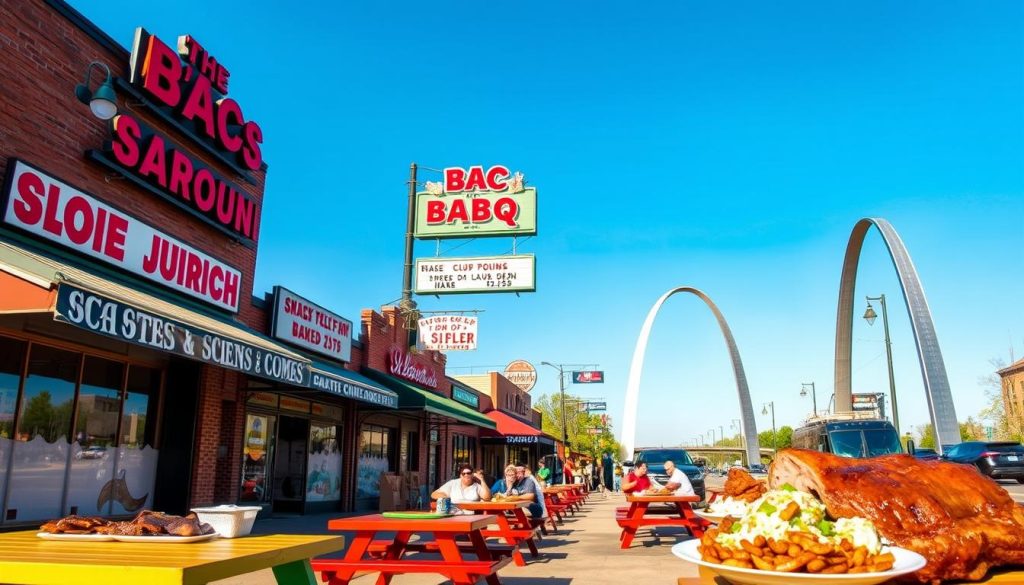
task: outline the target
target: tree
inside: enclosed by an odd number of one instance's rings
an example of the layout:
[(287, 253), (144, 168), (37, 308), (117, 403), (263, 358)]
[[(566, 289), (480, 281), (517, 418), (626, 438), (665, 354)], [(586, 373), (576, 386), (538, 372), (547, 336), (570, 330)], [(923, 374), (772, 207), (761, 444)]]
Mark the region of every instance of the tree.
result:
[[(969, 417), (966, 422), (959, 423), (960, 441), (982, 441), (987, 440), (987, 434), (981, 424), (976, 421), (973, 417)], [(933, 423), (926, 423), (928, 424), (917, 426), (916, 431), (919, 438), (916, 446), (920, 448), (936, 449), (936, 441)]]
[(1002, 381), (997, 372), (1007, 366), (1003, 359), (993, 358), (988, 361), (994, 370), (990, 374), (979, 378), (978, 382), (984, 389), (988, 405), (977, 414), (981, 419), (990, 423), (994, 427), (995, 440), (1005, 440), (1024, 441), (1024, 420), (1019, 417), (1012, 419), (1005, 414)]
[(758, 434), (758, 440), (761, 447), (768, 448), (773, 447), (780, 450), (792, 446), (793, 427), (784, 426), (774, 431), (774, 436), (775, 440), (773, 442), (773, 431), (769, 429)]
[[(615, 455), (619, 453), (620, 446), (611, 431), (611, 425), (603, 425), (599, 415), (589, 413), (580, 407), (581, 398), (566, 394), (565, 401), (566, 435), (572, 449), (578, 452), (598, 456), (606, 453)], [(541, 396), (533, 406), (542, 413), (542, 431), (558, 439), (562, 439), (562, 425), (561, 394)]]

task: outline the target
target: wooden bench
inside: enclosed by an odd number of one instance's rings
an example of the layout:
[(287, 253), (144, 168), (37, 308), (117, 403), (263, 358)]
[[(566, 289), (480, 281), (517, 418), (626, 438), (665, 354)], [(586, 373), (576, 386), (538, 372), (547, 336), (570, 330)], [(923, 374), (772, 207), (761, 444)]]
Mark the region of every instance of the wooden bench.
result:
[(473, 585), (482, 577), (487, 578), (489, 584), (498, 585), (496, 572), (511, 560), (507, 556), (500, 559), (488, 561), (476, 561), (466, 560), (456, 563), (445, 560), (412, 560), (408, 559), (396, 560), (375, 559), (352, 561), (341, 559), (315, 559), (311, 561), (313, 570), (321, 574), (322, 579), (331, 585), (346, 585), (357, 573), (380, 572), (383, 583), (389, 583), (392, 576), (411, 573), (437, 573), (450, 579), (454, 585)]
[[(393, 540), (387, 539), (372, 540), (366, 549), (368, 554), (379, 557), (385, 555), (390, 547), (394, 544)], [(428, 540), (430, 541), (415, 541), (407, 543), (404, 548), (409, 551), (420, 552), (430, 552), (434, 553), (439, 552), (440, 548), (436, 541)], [(513, 546), (496, 543), (487, 543), (487, 547), (491, 554), (491, 558), (495, 560), (504, 556), (512, 557)], [(473, 552), (474, 548), (473, 543), (466, 541), (457, 541), (457, 545), (462, 552)]]

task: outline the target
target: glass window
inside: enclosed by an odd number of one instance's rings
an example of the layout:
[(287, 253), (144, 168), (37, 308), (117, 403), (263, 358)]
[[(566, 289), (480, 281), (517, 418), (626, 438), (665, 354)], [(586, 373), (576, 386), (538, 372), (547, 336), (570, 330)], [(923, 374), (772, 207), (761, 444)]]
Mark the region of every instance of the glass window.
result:
[(129, 369), (126, 398), (121, 416), (121, 445), (141, 449), (145, 444), (155, 448), (155, 424), (147, 424), (147, 422), (156, 420), (162, 371), (142, 366), (131, 365)]
[(337, 426), (331, 424), (313, 422), (310, 428), (309, 458), (307, 468), (306, 501), (332, 501), (340, 499), (340, 494), (342, 463), (342, 455), (338, 443)]
[(110, 490), (103, 490), (104, 486), (114, 480), (115, 443), (121, 402), (121, 388), (124, 381), (125, 364), (86, 355), (83, 367), (75, 420), (74, 441), (71, 447), (72, 460), (69, 475), (67, 502), (68, 510), (86, 514), (110, 514), (110, 502), (121, 497), (120, 490), (116, 495)]
[(269, 486), (270, 463), (273, 459), (275, 417), (270, 415), (254, 414), (247, 414), (244, 430), (242, 478), (242, 485), (240, 497), (240, 501), (257, 502), (269, 502), (271, 497)]
[(13, 446), (13, 463), (5, 518), (16, 521), (41, 520), (62, 516), (61, 506), (69, 457), (69, 439), (76, 384), (79, 376), (81, 354), (40, 345), (32, 344), (29, 354), (28, 376), (25, 380), (19, 419), (16, 423), (16, 442)]
[(28, 376), (22, 401), (22, 414), (18, 427), (18, 440), (30, 441), (39, 436), (48, 443), (54, 443), (60, 438), (67, 439), (70, 432), (71, 415), (74, 403), (75, 387), (79, 371), (80, 354), (34, 344), (31, 351)]
[(391, 438), (392, 429), (372, 424), (364, 424), (361, 429), (356, 494), (356, 498), (378, 497), (380, 474), (387, 471), (395, 471), (397, 467), (397, 459), (392, 451)]
[[(25, 355), (27, 347), (27, 342), (8, 338), (0, 337), (0, 439), (12, 439), (14, 430), (14, 417)], [(0, 464), (6, 470), (6, 458), (0, 455)], [(4, 448), (0, 445), (0, 454)]]
[(889, 454), (897, 454), (902, 452), (902, 447), (898, 437), (894, 430), (864, 430), (864, 437), (867, 443), (868, 452), (868, 456), (871, 457)]
[(840, 456), (849, 457), (861, 457), (863, 452), (862, 436), (859, 430), (851, 431), (833, 431), (829, 433), (833, 449), (833, 453)]
[[(0, 337), (0, 499), (6, 490), (8, 462), (12, 453), (16, 406), (25, 356), (28, 346), (27, 342), (8, 338)], [(4, 518), (0, 516), (0, 523)]]

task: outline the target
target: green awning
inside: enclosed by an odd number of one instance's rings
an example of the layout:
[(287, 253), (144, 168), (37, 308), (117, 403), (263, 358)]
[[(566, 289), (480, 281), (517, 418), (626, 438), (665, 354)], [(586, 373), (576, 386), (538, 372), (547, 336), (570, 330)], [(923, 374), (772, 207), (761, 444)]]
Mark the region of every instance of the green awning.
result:
[(485, 415), (455, 401), (436, 394), (375, 370), (364, 368), (363, 373), (394, 391), (398, 394), (398, 405), (399, 409), (421, 410), (484, 428), (496, 429), (496, 423)]

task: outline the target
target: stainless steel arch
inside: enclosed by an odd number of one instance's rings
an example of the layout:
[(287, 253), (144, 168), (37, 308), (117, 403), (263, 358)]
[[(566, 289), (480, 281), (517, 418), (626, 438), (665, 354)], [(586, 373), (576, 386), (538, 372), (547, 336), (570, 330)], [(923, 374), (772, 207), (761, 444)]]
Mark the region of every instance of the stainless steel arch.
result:
[(872, 225), (877, 228), (882, 237), (898, 275), (911, 323), (923, 378), (930, 415), (936, 434), (937, 449), (941, 452), (942, 444), (955, 444), (960, 442), (959, 427), (943, 360), (925, 294), (909, 254), (897, 232), (887, 220), (880, 218), (864, 218), (857, 222), (850, 236), (842, 270), (837, 316), (835, 356), (835, 402), (837, 411), (852, 411), (851, 368), (853, 309), (856, 277), (864, 238)]
[(758, 436), (747, 381), (738, 349), (730, 329), (724, 317), (712, 300), (703, 292), (695, 288), (683, 286), (671, 289), (660, 297), (651, 308), (642, 327), (633, 355), (627, 385), (623, 421), (622, 444), (626, 457), (632, 457), (635, 445), (637, 406), (643, 363), (650, 331), (661, 307), (668, 298), (678, 293), (690, 293), (700, 298), (712, 311), (719, 325), (727, 345), (733, 367), (740, 402), (743, 433), (746, 438), (747, 462), (760, 462)]

